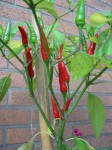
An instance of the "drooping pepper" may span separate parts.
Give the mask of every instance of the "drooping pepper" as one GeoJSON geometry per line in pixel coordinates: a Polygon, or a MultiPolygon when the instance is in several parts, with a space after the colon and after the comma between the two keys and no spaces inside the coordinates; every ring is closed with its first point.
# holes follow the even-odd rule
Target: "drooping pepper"
{"type": "Polygon", "coordinates": [[[63,76],[59,75],[59,78],[60,90],[62,93],[66,93],[67,91],[67,87],[66,83],[63,79],[63,76]]]}
{"type": "MultiPolygon", "coordinates": [[[[64,115],[65,109],[67,111],[72,100],[73,99],[69,99],[66,101],[66,105],[64,109],[64,105],[62,108],[62,112],[64,115]]],[[[60,118],[63,119],[63,118],[62,114],[60,114],[60,118]]]]}
{"type": "Polygon", "coordinates": [[[62,76],[62,78],[65,82],[69,82],[70,80],[70,76],[65,65],[64,61],[62,61],[58,63],[59,76],[62,76]]]}
{"type": "Polygon", "coordinates": [[[35,31],[33,27],[30,22],[26,21],[28,27],[30,32],[30,41],[33,45],[34,44],[37,42],[37,36],[35,31]]]}
{"type": "Polygon", "coordinates": [[[11,21],[9,20],[7,24],[6,31],[5,29],[4,38],[3,36],[4,43],[5,41],[7,44],[10,39],[10,35],[11,25],[11,21]]]}
{"type": "Polygon", "coordinates": [[[47,39],[42,27],[41,26],[42,37],[40,37],[41,51],[42,57],[44,61],[49,60],[48,54],[49,55],[50,55],[50,51],[47,39]],[[43,41],[42,39],[43,36],[43,41]],[[43,44],[43,42],[44,42],[44,43],[43,44]]]}
{"type": "Polygon", "coordinates": [[[32,64],[32,57],[30,52],[31,50],[32,49],[28,47],[25,52],[26,58],[26,62],[29,63],[28,66],[28,73],[30,78],[32,79],[34,76],[34,72],[32,64]]]}
{"type": "Polygon", "coordinates": [[[27,47],[28,45],[28,38],[27,34],[25,30],[22,26],[18,26],[19,30],[21,34],[22,42],[23,46],[27,47]]]}
{"type": "MultiPolygon", "coordinates": [[[[95,43],[91,41],[87,52],[89,55],[93,55],[95,51],[96,43],[95,43]]],[[[98,38],[98,34],[96,32],[95,37],[98,38]]]]}
{"type": "Polygon", "coordinates": [[[76,13],[75,21],[77,26],[82,28],[84,26],[85,22],[85,5],[84,0],[80,0],[79,3],[76,13]]]}
{"type": "Polygon", "coordinates": [[[52,107],[54,118],[59,118],[60,116],[59,117],[59,112],[55,101],[53,97],[51,97],[52,105],[52,107]]]}

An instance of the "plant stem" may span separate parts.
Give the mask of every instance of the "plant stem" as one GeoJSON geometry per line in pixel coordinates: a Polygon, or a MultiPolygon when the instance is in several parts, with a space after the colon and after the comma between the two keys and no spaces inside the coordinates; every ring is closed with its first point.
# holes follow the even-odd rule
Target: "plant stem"
{"type": "Polygon", "coordinates": [[[79,51],[81,49],[82,41],[82,27],[80,26],[78,27],[79,33],[79,51]]]}
{"type": "Polygon", "coordinates": [[[71,97],[72,100],[77,93],[80,88],[86,79],[86,76],[81,82],[77,88],[74,92],[71,97]]]}
{"type": "Polygon", "coordinates": [[[69,116],[73,111],[77,105],[83,95],[88,87],[88,85],[86,85],[81,92],[79,96],[74,103],[71,109],[68,111],[67,116],[69,116]]]}
{"type": "Polygon", "coordinates": [[[95,76],[97,77],[95,77],[89,81],[89,84],[92,84],[97,78],[101,76],[101,74],[103,74],[108,68],[109,67],[105,67],[105,69],[104,67],[100,73],[95,76]]]}
{"type": "Polygon", "coordinates": [[[48,39],[55,25],[57,21],[57,18],[55,18],[54,22],[47,36],[47,40],[48,39]]]}
{"type": "Polygon", "coordinates": [[[62,122],[59,134],[58,140],[60,140],[61,142],[62,139],[65,126],[66,122],[66,119],[63,119],[62,122]]]}
{"type": "Polygon", "coordinates": [[[0,38],[0,42],[13,54],[24,67],[24,63],[13,50],[0,38]]]}
{"type": "Polygon", "coordinates": [[[58,19],[63,18],[61,17],[65,16],[70,13],[74,11],[74,9],[78,6],[78,2],[74,8],[70,10],[58,17],[58,19]]]}

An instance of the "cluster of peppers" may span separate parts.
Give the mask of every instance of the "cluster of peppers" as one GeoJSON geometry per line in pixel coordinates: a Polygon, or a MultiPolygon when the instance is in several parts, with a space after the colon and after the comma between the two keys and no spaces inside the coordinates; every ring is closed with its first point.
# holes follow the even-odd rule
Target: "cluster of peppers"
{"type": "Polygon", "coordinates": [[[28,63],[28,67],[27,68],[29,77],[32,79],[34,76],[34,71],[32,63],[32,60],[31,49],[32,48],[28,47],[28,37],[26,32],[24,28],[20,26],[18,26],[20,33],[21,33],[22,43],[25,48],[25,53],[24,53],[26,57],[26,63],[28,63]]]}
{"type": "MultiPolygon", "coordinates": [[[[58,65],[59,78],[60,92],[64,95],[66,95],[68,90],[67,85],[68,85],[70,80],[70,76],[65,65],[64,61],[63,60],[59,62],[58,65]]],[[[65,106],[63,106],[61,112],[62,110],[62,114],[60,114],[55,102],[54,98],[52,96],[51,100],[52,98],[52,103],[54,118],[63,119],[64,112],[68,110],[71,100],[72,99],[68,99],[66,102],[65,106]]],[[[57,60],[58,60],[62,59],[62,52],[64,47],[63,43],[60,47],[59,51],[58,52],[57,60]]]]}

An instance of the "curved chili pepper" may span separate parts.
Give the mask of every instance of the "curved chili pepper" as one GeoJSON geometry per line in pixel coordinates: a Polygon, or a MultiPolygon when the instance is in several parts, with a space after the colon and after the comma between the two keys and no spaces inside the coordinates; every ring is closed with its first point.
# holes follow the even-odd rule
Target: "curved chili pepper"
{"type": "Polygon", "coordinates": [[[27,34],[25,30],[22,26],[18,26],[19,30],[21,34],[22,42],[23,46],[29,45],[28,44],[28,38],[27,34]]]}
{"type": "Polygon", "coordinates": [[[5,41],[7,44],[10,39],[10,35],[11,25],[11,21],[9,20],[7,24],[6,31],[5,29],[4,38],[3,36],[4,43],[5,41]]]}
{"type": "Polygon", "coordinates": [[[40,38],[41,50],[42,57],[44,61],[48,60],[49,59],[48,56],[50,53],[50,51],[47,39],[42,27],[41,27],[42,37],[41,36],[40,38]],[[43,41],[42,39],[43,36],[43,40],[44,39],[43,41]],[[44,43],[43,44],[43,42],[44,42],[44,43]]]}
{"type": "Polygon", "coordinates": [[[85,5],[84,0],[80,0],[79,3],[76,13],[75,21],[77,26],[79,27],[80,25],[81,29],[84,25],[85,23],[85,5]]]}
{"type": "MultiPolygon", "coordinates": [[[[65,109],[67,111],[72,100],[73,99],[69,99],[66,101],[66,105],[64,109],[64,105],[62,108],[62,112],[64,115],[65,109]]],[[[60,113],[60,118],[63,119],[63,117],[60,113]]]]}
{"type": "Polygon", "coordinates": [[[64,45],[63,43],[60,47],[59,51],[58,52],[57,60],[60,60],[62,57],[62,53],[64,46],[64,45]]]}
{"type": "Polygon", "coordinates": [[[28,27],[30,32],[30,39],[31,43],[35,44],[37,41],[37,36],[35,31],[33,27],[30,22],[26,21],[28,27]]]}
{"type": "MultiPolygon", "coordinates": [[[[91,41],[87,52],[89,55],[93,55],[95,51],[96,43],[95,43],[91,41]]],[[[95,37],[98,38],[98,34],[95,34],[95,37]]]]}
{"type": "Polygon", "coordinates": [[[32,57],[30,52],[31,48],[27,48],[25,52],[26,58],[26,62],[29,63],[28,66],[28,73],[30,78],[32,79],[34,76],[34,72],[32,64],[32,57]]]}
{"type": "Polygon", "coordinates": [[[59,112],[55,101],[53,97],[51,97],[52,103],[52,107],[54,118],[59,118],[60,116],[59,117],[59,112]]]}

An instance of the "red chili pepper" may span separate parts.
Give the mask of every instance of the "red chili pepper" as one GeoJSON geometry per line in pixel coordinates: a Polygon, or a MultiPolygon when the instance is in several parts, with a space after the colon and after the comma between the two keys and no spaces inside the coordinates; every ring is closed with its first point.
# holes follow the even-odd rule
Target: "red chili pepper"
{"type": "Polygon", "coordinates": [[[60,116],[59,117],[59,112],[55,101],[53,97],[51,97],[52,103],[52,107],[54,118],[59,118],[60,116]]]}
{"type": "Polygon", "coordinates": [[[63,76],[62,77],[65,82],[69,82],[70,80],[70,76],[64,63],[64,61],[62,61],[58,63],[59,76],[63,76]]]}
{"type": "Polygon", "coordinates": [[[59,76],[60,91],[63,93],[66,93],[67,91],[67,87],[66,83],[63,79],[63,76],[59,76]]]}
{"type": "MultiPolygon", "coordinates": [[[[90,47],[89,45],[88,52],[86,52],[90,55],[93,55],[95,51],[96,43],[92,42],[90,42],[90,47]]],[[[98,34],[95,34],[95,37],[98,38],[98,34]]]]}
{"type": "Polygon", "coordinates": [[[28,45],[28,37],[26,32],[24,28],[20,26],[18,26],[20,33],[21,33],[22,43],[24,46],[27,45],[28,45]]]}
{"type": "Polygon", "coordinates": [[[49,48],[48,42],[46,36],[41,26],[41,32],[42,32],[42,36],[43,36],[44,42],[43,44],[42,37],[40,37],[40,44],[41,44],[41,54],[42,54],[42,58],[43,58],[43,60],[48,60],[49,59],[48,56],[50,54],[50,49],[49,48]],[[44,45],[44,44],[46,44],[44,45]],[[45,45],[47,45],[45,46],[45,45]]]}
{"type": "MultiPolygon", "coordinates": [[[[66,112],[67,111],[72,100],[73,99],[68,99],[66,102],[66,104],[65,109],[63,105],[62,109],[62,113],[64,113],[66,108],[66,112]]],[[[60,113],[60,118],[63,119],[63,117],[60,113]]]]}
{"type": "Polygon", "coordinates": [[[59,51],[58,52],[57,60],[60,60],[62,57],[62,53],[64,46],[64,45],[63,43],[60,47],[59,51]]]}
{"type": "Polygon", "coordinates": [[[32,60],[31,62],[32,58],[31,53],[30,52],[31,48],[27,48],[25,53],[26,57],[26,62],[29,63],[28,66],[28,73],[30,78],[32,79],[34,76],[34,72],[32,64],[32,60]]]}

